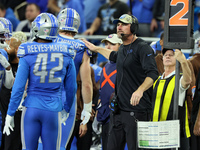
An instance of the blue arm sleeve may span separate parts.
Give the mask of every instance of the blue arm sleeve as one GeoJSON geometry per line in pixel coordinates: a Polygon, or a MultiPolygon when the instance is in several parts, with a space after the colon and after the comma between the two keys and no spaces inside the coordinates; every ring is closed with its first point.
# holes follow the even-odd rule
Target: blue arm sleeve
{"type": "Polygon", "coordinates": [[[64,109],[67,110],[65,111],[69,113],[70,110],[73,102],[75,100],[75,96],[77,88],[76,79],[76,72],[75,68],[74,61],[71,59],[69,63],[69,66],[67,70],[67,74],[65,78],[65,82],[64,85],[66,93],[66,101],[64,103],[64,109]]]}
{"type": "Polygon", "coordinates": [[[14,116],[15,112],[17,109],[21,101],[24,91],[26,83],[28,78],[29,72],[29,66],[24,58],[20,58],[20,59],[17,72],[14,84],[12,90],[11,98],[10,101],[8,109],[7,114],[11,116],[14,116]]]}

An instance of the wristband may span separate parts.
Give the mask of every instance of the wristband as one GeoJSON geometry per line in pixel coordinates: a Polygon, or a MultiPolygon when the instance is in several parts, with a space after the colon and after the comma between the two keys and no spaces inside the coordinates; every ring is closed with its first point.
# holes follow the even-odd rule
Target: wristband
{"type": "Polygon", "coordinates": [[[92,112],[92,101],[86,104],[84,102],[84,105],[83,110],[84,110],[88,112],[92,112]]]}

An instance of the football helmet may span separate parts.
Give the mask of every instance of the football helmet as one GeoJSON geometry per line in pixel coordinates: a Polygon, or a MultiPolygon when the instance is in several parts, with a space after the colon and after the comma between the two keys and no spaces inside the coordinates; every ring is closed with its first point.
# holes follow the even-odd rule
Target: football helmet
{"type": "Polygon", "coordinates": [[[53,14],[47,13],[40,13],[42,14],[38,15],[32,23],[31,27],[30,36],[32,40],[34,40],[38,38],[48,40],[52,40],[56,39],[58,32],[59,24],[57,19],[53,14]]]}
{"type": "Polygon", "coordinates": [[[5,18],[1,17],[0,18],[0,22],[2,22],[5,26],[6,29],[4,29],[5,31],[5,33],[9,33],[10,36],[12,36],[13,28],[13,26],[11,22],[9,22],[11,21],[5,18]]]}
{"type": "Polygon", "coordinates": [[[9,41],[11,36],[12,36],[13,26],[12,24],[8,19],[0,17],[0,48],[3,49],[9,46],[8,45],[6,42],[7,41],[9,41]]]}
{"type": "Polygon", "coordinates": [[[80,24],[80,17],[77,11],[73,9],[69,8],[64,8],[66,9],[61,10],[57,17],[58,18],[58,22],[60,23],[59,29],[61,30],[70,31],[77,33],[78,33],[78,31],[80,24]]]}

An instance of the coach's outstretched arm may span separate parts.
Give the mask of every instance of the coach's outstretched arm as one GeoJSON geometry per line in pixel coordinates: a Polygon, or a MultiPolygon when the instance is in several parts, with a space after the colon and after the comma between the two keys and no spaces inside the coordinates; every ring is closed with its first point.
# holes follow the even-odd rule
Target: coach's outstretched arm
{"type": "Polygon", "coordinates": [[[105,57],[105,58],[109,59],[110,53],[113,51],[111,50],[97,46],[96,46],[90,42],[84,39],[83,41],[88,48],[92,51],[98,53],[99,53],[105,57]]]}

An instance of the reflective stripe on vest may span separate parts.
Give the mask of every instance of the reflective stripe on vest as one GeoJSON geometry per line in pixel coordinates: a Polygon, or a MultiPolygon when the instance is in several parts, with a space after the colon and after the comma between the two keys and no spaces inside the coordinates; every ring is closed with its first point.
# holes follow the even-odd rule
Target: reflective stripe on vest
{"type": "Polygon", "coordinates": [[[185,125],[186,137],[189,138],[191,136],[189,126],[188,116],[188,112],[187,107],[188,109],[187,105],[187,101],[185,101],[185,110],[186,112],[185,115],[186,113],[185,118],[185,125]]]}

